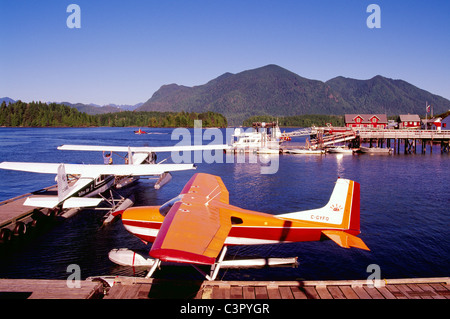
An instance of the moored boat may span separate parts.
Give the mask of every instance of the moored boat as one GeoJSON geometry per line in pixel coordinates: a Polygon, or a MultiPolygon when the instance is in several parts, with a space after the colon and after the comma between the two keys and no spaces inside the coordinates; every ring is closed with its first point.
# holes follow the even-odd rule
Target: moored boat
{"type": "Polygon", "coordinates": [[[326,149],[326,152],[330,153],[341,154],[353,154],[353,150],[349,148],[347,148],[343,146],[333,146],[335,147],[330,147],[326,149]]]}
{"type": "Polygon", "coordinates": [[[286,153],[295,154],[303,154],[320,155],[325,154],[325,152],[324,150],[316,149],[290,149],[285,151],[286,153]]]}
{"type": "Polygon", "coordinates": [[[134,133],[139,135],[143,134],[147,134],[147,132],[142,130],[141,129],[140,127],[138,131],[134,131],[134,133]]]}
{"type": "Polygon", "coordinates": [[[365,147],[361,146],[360,148],[360,152],[362,153],[371,154],[391,154],[392,152],[392,148],[387,148],[369,147],[365,147]]]}
{"type": "Polygon", "coordinates": [[[280,140],[281,132],[277,123],[276,122],[270,123],[253,123],[252,128],[248,129],[245,131],[241,128],[236,128],[234,134],[232,135],[233,139],[231,142],[230,148],[225,151],[230,152],[236,152],[234,153],[246,152],[255,153],[253,152],[269,154],[279,153],[280,149],[280,144],[285,140],[280,140]]]}

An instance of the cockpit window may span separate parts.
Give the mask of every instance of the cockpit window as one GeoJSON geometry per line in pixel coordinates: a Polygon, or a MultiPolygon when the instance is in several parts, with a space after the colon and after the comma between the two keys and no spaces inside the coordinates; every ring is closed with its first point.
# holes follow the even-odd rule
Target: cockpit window
{"type": "Polygon", "coordinates": [[[169,211],[176,202],[180,201],[183,197],[183,195],[178,195],[178,196],[168,201],[162,205],[159,209],[159,211],[162,216],[166,216],[169,211]]]}

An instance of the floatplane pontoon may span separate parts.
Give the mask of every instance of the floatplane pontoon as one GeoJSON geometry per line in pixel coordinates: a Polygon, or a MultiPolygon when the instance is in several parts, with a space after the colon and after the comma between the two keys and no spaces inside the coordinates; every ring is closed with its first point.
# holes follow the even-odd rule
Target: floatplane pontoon
{"type": "MultiPolygon", "coordinates": [[[[214,280],[223,264],[228,245],[253,245],[311,241],[319,241],[327,238],[332,240],[340,246],[346,248],[353,247],[369,250],[363,241],[355,235],[360,234],[360,187],[358,183],[347,179],[338,179],[327,205],[322,208],[279,215],[272,215],[244,209],[229,204],[229,194],[220,177],[202,173],[194,175],[184,187],[180,195],[160,206],[133,207],[114,214],[121,216],[124,227],[130,232],[145,242],[153,242],[149,254],[152,260],[143,260],[150,268],[147,277],[151,277],[162,262],[169,262],[191,264],[201,272],[209,280],[214,280]],[[210,274],[204,273],[197,265],[211,265],[210,274]]],[[[135,255],[131,252],[114,251],[110,255],[111,260],[123,264],[129,264],[135,255]]]]}

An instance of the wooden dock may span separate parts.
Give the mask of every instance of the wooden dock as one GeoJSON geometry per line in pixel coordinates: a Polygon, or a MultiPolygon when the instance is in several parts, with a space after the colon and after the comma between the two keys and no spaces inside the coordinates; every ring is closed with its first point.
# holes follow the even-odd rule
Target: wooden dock
{"type": "Polygon", "coordinates": [[[319,281],[196,281],[186,282],[130,277],[117,277],[114,284],[106,295],[104,299],[168,299],[172,298],[177,299],[450,299],[450,277],[436,278],[395,279],[381,280],[377,286],[369,286],[365,280],[319,281]]]}
{"type": "Polygon", "coordinates": [[[36,207],[25,206],[23,205],[26,199],[31,196],[45,196],[50,194],[54,195],[57,191],[57,186],[53,185],[32,193],[25,194],[0,202],[0,243],[6,243],[14,236],[24,236],[30,228],[35,228],[47,218],[45,217],[53,217],[59,213],[57,210],[43,209],[36,207]]]}
{"type": "Polygon", "coordinates": [[[446,130],[441,131],[435,130],[403,129],[379,129],[357,128],[317,128],[315,132],[315,138],[311,138],[311,144],[322,148],[337,143],[350,142],[353,148],[359,148],[362,143],[367,143],[371,146],[393,148],[395,153],[401,153],[400,144],[403,144],[404,154],[412,153],[416,153],[419,144],[422,153],[426,153],[427,145],[429,148],[429,152],[433,152],[433,145],[440,145],[441,153],[450,153],[450,131],[446,130]]]}
{"type": "Polygon", "coordinates": [[[371,286],[364,280],[314,281],[182,281],[176,280],[150,279],[138,277],[108,277],[114,281],[112,288],[102,277],[79,281],[79,287],[69,287],[67,280],[26,279],[0,279],[0,299],[184,299],[240,299],[244,300],[267,299],[400,299],[450,299],[450,277],[434,278],[397,279],[381,280],[379,286],[371,286]]]}
{"type": "Polygon", "coordinates": [[[101,282],[95,281],[80,281],[80,287],[69,287],[66,280],[55,280],[33,279],[0,279],[0,299],[95,299],[103,297],[103,286],[101,282]]]}

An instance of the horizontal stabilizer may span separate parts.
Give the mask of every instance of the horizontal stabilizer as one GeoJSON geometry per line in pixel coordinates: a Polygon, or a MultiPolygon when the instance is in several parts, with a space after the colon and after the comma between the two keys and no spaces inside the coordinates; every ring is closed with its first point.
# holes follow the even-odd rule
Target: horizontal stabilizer
{"type": "Polygon", "coordinates": [[[76,197],[71,197],[64,201],[63,208],[65,209],[69,208],[86,207],[95,207],[99,205],[99,203],[104,199],[100,198],[96,198],[76,197]]]}
{"type": "Polygon", "coordinates": [[[366,245],[361,239],[357,237],[342,231],[330,230],[325,230],[321,232],[340,246],[346,248],[354,247],[366,250],[370,250],[366,245]]]}
{"type": "Polygon", "coordinates": [[[57,196],[39,196],[37,197],[28,197],[25,201],[23,205],[26,206],[38,207],[47,208],[52,208],[56,207],[60,203],[57,196]]]}

